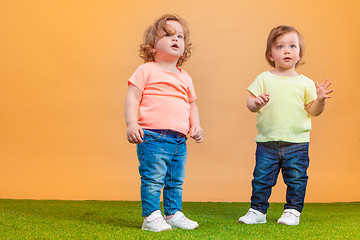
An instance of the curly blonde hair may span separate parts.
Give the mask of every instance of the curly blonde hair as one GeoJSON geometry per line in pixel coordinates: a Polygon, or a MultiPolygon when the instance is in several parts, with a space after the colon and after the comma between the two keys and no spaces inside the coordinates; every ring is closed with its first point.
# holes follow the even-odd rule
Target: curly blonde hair
{"type": "Polygon", "coordinates": [[[265,53],[265,57],[267,61],[271,66],[275,68],[275,62],[270,60],[269,55],[270,57],[271,52],[271,48],[272,46],[275,42],[277,38],[285,34],[290,32],[294,32],[298,35],[300,51],[299,50],[299,55],[300,59],[299,60],[295,65],[296,68],[299,64],[301,65],[305,63],[302,59],[304,52],[305,48],[304,47],[304,42],[302,37],[300,33],[294,27],[290,26],[281,25],[277,27],[276,27],[271,30],[267,39],[267,47],[265,53]]]}
{"type": "Polygon", "coordinates": [[[140,46],[139,52],[140,52],[139,56],[144,59],[144,62],[150,62],[154,61],[155,45],[159,39],[160,39],[165,35],[162,33],[173,34],[174,30],[165,22],[170,21],[177,21],[182,26],[184,33],[184,39],[185,47],[183,55],[179,59],[176,66],[178,67],[182,65],[191,55],[191,43],[189,40],[189,29],[187,24],[185,20],[176,15],[170,14],[165,14],[157,20],[156,19],[155,23],[146,30],[144,36],[144,42],[140,46]]]}

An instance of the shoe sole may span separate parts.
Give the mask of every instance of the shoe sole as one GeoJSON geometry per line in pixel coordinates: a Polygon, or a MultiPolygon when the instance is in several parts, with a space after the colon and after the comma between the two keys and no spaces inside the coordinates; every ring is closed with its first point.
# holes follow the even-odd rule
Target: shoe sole
{"type": "Polygon", "coordinates": [[[277,224],[282,225],[292,226],[296,226],[300,224],[299,223],[295,224],[288,224],[281,222],[277,222],[277,224]]]}
{"type": "Polygon", "coordinates": [[[252,223],[247,223],[240,220],[239,219],[238,223],[243,224],[249,224],[247,225],[256,224],[261,224],[268,223],[266,221],[262,222],[252,223]]]}
{"type": "Polygon", "coordinates": [[[169,228],[161,230],[156,230],[145,228],[142,227],[141,229],[143,230],[155,232],[170,231],[173,229],[171,228],[169,228]]]}
{"type": "Polygon", "coordinates": [[[198,224],[196,227],[192,228],[184,228],[176,227],[172,226],[172,229],[177,229],[190,230],[196,229],[200,226],[198,224]]]}

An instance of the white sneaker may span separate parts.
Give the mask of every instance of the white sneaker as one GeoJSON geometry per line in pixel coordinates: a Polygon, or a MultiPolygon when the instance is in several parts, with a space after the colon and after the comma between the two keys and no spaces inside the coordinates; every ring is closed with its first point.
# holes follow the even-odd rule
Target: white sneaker
{"type": "Polygon", "coordinates": [[[282,215],[278,220],[277,222],[278,224],[289,225],[298,225],[300,220],[300,215],[302,214],[298,211],[294,209],[285,209],[283,214],[282,215]]]}
{"type": "Polygon", "coordinates": [[[165,219],[165,221],[175,229],[175,228],[188,229],[194,229],[199,227],[199,225],[198,223],[187,218],[182,212],[178,211],[169,219],[165,219]]]}
{"type": "Polygon", "coordinates": [[[251,224],[266,223],[266,214],[263,213],[254,209],[250,208],[246,215],[245,215],[242,217],[240,217],[238,222],[241,223],[247,224],[251,224]]]}
{"type": "Polygon", "coordinates": [[[155,232],[159,232],[163,231],[172,230],[171,226],[168,224],[166,222],[162,216],[160,210],[156,210],[150,215],[144,219],[143,224],[141,229],[143,230],[147,230],[155,232]]]}

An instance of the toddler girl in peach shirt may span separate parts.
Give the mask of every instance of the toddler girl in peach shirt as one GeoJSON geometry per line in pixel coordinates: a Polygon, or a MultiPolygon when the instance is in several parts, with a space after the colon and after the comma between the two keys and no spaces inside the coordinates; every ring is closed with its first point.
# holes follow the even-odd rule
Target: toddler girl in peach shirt
{"type": "Polygon", "coordinates": [[[125,113],[127,128],[127,137],[129,142],[137,144],[137,153],[140,165],[139,170],[141,177],[141,188],[142,216],[145,217],[142,227],[143,230],[158,231],[170,230],[173,228],[194,229],[199,226],[197,222],[188,219],[181,211],[183,184],[185,176],[185,166],[187,158],[186,136],[190,131],[190,136],[200,143],[203,139],[203,131],[200,125],[198,109],[195,102],[196,96],[191,77],[180,67],[190,55],[189,31],[186,22],[176,15],[164,15],[153,24],[145,33],[145,40],[140,49],[140,55],[146,63],[139,66],[128,81],[129,86],[126,100],[125,113]],[[161,215],[160,206],[160,193],[164,186],[163,195],[165,220],[161,215]]]}

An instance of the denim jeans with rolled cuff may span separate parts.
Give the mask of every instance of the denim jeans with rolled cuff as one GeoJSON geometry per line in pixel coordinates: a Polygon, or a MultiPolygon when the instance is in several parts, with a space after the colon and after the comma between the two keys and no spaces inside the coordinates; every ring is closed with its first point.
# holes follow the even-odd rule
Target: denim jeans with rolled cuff
{"type": "Polygon", "coordinates": [[[284,181],[287,186],[286,195],[286,204],[284,205],[284,209],[295,209],[302,213],[308,177],[307,174],[307,169],[309,165],[309,157],[308,155],[309,143],[299,143],[279,142],[275,141],[273,142],[257,142],[256,157],[256,164],[253,175],[252,185],[251,208],[252,208],[266,214],[269,206],[268,200],[271,194],[272,188],[276,184],[280,168],[282,173],[284,181]]]}
{"type": "Polygon", "coordinates": [[[144,135],[143,142],[137,145],[137,152],[139,163],[139,171],[141,178],[141,190],[142,212],[142,216],[146,217],[155,211],[160,209],[160,200],[161,190],[164,186],[163,193],[164,211],[165,215],[171,215],[182,209],[182,202],[183,184],[185,177],[185,166],[187,158],[187,150],[186,143],[187,137],[183,134],[170,130],[154,130],[144,129],[144,135]]]}

